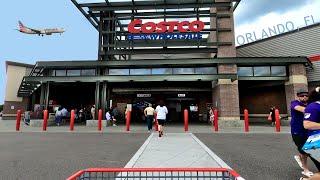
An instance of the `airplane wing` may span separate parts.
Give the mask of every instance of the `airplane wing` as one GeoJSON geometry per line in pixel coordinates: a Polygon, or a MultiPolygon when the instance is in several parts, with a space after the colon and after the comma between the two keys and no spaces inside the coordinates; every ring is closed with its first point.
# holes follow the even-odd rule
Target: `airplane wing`
{"type": "Polygon", "coordinates": [[[28,28],[31,30],[37,33],[37,34],[41,34],[41,31],[36,29],[28,28]]]}

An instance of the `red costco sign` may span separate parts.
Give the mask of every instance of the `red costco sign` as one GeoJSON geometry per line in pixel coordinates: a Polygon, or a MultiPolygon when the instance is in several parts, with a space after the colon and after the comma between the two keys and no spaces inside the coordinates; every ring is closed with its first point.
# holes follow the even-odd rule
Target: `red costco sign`
{"type": "Polygon", "coordinates": [[[169,22],[163,21],[158,23],[150,22],[142,23],[142,20],[138,19],[137,19],[133,21],[128,25],[128,29],[129,33],[135,34],[142,33],[146,34],[155,33],[173,33],[176,28],[180,33],[192,32],[190,33],[197,33],[203,30],[205,26],[204,22],[198,20],[190,22],[188,21],[181,21],[183,22],[175,21],[167,21],[169,22]]]}

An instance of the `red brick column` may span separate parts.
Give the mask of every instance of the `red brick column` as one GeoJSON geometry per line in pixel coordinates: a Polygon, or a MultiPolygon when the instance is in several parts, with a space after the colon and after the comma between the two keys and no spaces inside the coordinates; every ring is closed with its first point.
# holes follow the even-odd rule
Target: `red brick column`
{"type": "MultiPolygon", "coordinates": [[[[219,120],[239,120],[240,118],[239,97],[238,85],[238,81],[231,81],[231,79],[219,79],[217,82],[213,83],[213,92],[212,90],[213,98],[213,105],[218,107],[219,112],[219,120]]],[[[237,66],[235,65],[218,65],[218,70],[220,74],[227,73],[236,73],[237,71],[237,66]]]]}
{"type": "Polygon", "coordinates": [[[290,117],[290,102],[296,98],[296,94],[298,90],[303,89],[307,91],[308,91],[308,84],[306,74],[306,70],[304,65],[302,64],[291,64],[293,65],[289,65],[289,79],[285,84],[285,88],[287,107],[288,114],[290,117]]]}

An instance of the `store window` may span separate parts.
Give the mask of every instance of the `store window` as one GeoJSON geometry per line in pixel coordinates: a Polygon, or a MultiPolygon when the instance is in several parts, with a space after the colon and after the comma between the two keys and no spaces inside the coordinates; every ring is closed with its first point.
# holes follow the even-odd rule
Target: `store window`
{"type": "Polygon", "coordinates": [[[96,74],[96,70],[94,69],[82,69],[81,71],[81,75],[84,76],[95,76],[96,74]]]}
{"type": "Polygon", "coordinates": [[[284,66],[271,66],[271,75],[274,76],[286,76],[286,67],[284,66]]]}
{"type": "Polygon", "coordinates": [[[270,76],[271,72],[270,74],[270,66],[262,66],[260,67],[254,67],[254,76],[270,76]]]}
{"type": "Polygon", "coordinates": [[[170,74],[172,74],[172,68],[153,68],[152,70],[152,74],[155,75],[170,74]]]}
{"type": "Polygon", "coordinates": [[[217,68],[215,67],[198,67],[200,68],[195,68],[195,73],[198,74],[217,74],[217,68]]]}
{"type": "Polygon", "coordinates": [[[109,75],[129,75],[129,69],[109,69],[109,75]]]}
{"type": "Polygon", "coordinates": [[[151,69],[130,69],[130,75],[150,75],[151,73],[151,69]]]}
{"type": "Polygon", "coordinates": [[[55,70],[56,74],[56,76],[66,76],[66,70],[55,70]]]}
{"type": "Polygon", "coordinates": [[[194,74],[194,68],[173,68],[173,74],[194,74]]]}
{"type": "Polygon", "coordinates": [[[80,70],[67,70],[67,76],[80,76],[80,70]]]}
{"type": "Polygon", "coordinates": [[[251,67],[238,67],[238,76],[253,76],[253,68],[251,67]]]}

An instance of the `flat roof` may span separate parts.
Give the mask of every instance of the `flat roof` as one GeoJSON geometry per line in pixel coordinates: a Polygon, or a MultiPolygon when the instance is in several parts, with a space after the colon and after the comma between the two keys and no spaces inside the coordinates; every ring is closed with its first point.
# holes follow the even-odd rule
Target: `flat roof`
{"type": "Polygon", "coordinates": [[[23,63],[11,61],[5,61],[6,67],[6,72],[9,65],[23,67],[29,68],[33,68],[34,66],[34,65],[23,63]]]}

